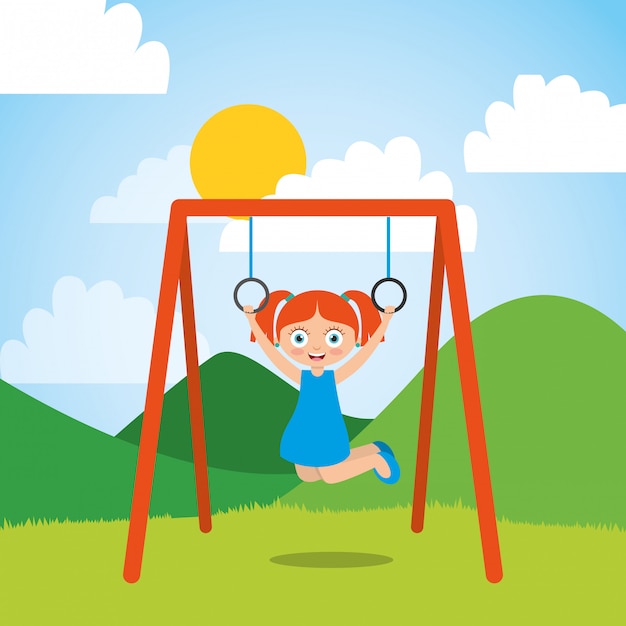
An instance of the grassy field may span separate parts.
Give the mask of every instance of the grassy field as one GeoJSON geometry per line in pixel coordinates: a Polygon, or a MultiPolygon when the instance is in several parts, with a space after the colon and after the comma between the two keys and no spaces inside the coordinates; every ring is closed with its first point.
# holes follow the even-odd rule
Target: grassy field
{"type": "Polygon", "coordinates": [[[485,579],[475,510],[435,505],[427,510],[425,531],[416,535],[409,530],[410,508],[400,508],[353,512],[309,512],[279,505],[214,515],[214,530],[207,536],[199,532],[196,518],[154,519],[149,523],[142,577],[134,586],[121,579],[128,522],[30,524],[0,529],[1,586],[0,622],[8,624],[189,624],[193,622],[231,624],[382,624],[386,623],[459,624],[621,624],[626,613],[626,532],[617,529],[521,525],[500,521],[499,528],[505,579],[494,585],[485,579]]]}

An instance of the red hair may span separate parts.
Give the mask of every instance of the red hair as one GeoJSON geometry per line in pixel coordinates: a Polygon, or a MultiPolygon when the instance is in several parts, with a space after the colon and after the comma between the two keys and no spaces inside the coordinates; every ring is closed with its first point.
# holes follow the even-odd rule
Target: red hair
{"type": "MultiPolygon", "coordinates": [[[[329,320],[352,327],[362,346],[366,344],[381,322],[380,314],[367,294],[357,290],[344,292],[343,297],[329,291],[315,290],[304,292],[295,296],[284,289],[270,293],[268,305],[256,315],[256,320],[263,331],[272,343],[276,342],[281,330],[286,326],[312,318],[317,309],[321,316],[329,320]],[[276,318],[276,312],[279,305],[283,300],[287,301],[276,318]],[[360,321],[354,308],[350,305],[349,301],[355,302],[360,314],[360,321]]],[[[255,341],[255,337],[251,333],[251,341],[255,341]]]]}

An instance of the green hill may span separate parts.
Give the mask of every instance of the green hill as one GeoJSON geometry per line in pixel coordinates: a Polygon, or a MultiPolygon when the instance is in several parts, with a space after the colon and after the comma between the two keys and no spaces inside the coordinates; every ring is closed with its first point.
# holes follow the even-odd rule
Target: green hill
{"type": "MultiPolygon", "coordinates": [[[[211,467],[237,471],[265,474],[285,474],[295,477],[293,466],[279,457],[279,446],[282,433],[296,405],[298,391],[258,363],[242,355],[227,352],[217,354],[201,365],[200,369],[208,462],[211,467]]],[[[165,394],[160,431],[159,453],[192,462],[192,454],[187,385],[185,378],[165,394]]],[[[136,444],[140,441],[142,414],[117,435],[117,438],[136,444]]],[[[344,416],[350,437],[355,437],[370,421],[344,416]]]]}
{"type": "MultiPolygon", "coordinates": [[[[137,456],[137,447],[78,422],[38,401],[0,380],[0,522],[20,523],[29,519],[89,520],[129,518],[137,456]]],[[[212,510],[225,510],[254,502],[269,503],[292,487],[297,480],[294,476],[258,475],[211,468],[209,472],[212,510]]],[[[190,463],[158,454],[151,505],[151,515],[169,514],[175,517],[197,516],[193,467],[190,463]]]]}
{"type": "MultiPolygon", "coordinates": [[[[472,326],[497,516],[527,522],[617,524],[626,529],[626,500],[623,496],[626,474],[626,332],[604,315],[584,304],[561,297],[535,296],[506,303],[473,320],[472,326]]],[[[403,470],[402,479],[394,486],[382,485],[371,473],[338,485],[302,484],[281,500],[314,508],[357,508],[411,503],[422,383],[421,372],[353,443],[357,445],[381,438],[393,447],[403,470]]],[[[433,424],[432,443],[427,496],[430,502],[475,504],[454,339],[440,349],[433,424]]]]}

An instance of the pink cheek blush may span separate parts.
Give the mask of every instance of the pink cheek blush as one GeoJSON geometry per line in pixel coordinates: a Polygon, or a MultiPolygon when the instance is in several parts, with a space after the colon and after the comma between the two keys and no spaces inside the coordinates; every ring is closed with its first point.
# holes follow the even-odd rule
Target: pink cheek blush
{"type": "Polygon", "coordinates": [[[305,352],[305,350],[300,348],[294,348],[290,351],[292,355],[297,356],[303,355],[305,352]]]}
{"type": "Polygon", "coordinates": [[[338,348],[334,348],[329,351],[329,353],[332,355],[339,355],[343,354],[344,351],[342,349],[338,348]]]}

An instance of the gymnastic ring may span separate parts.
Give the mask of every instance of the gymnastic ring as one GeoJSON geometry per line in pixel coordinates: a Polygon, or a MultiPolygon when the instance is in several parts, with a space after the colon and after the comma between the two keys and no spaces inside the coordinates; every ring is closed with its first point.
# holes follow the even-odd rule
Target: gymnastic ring
{"type": "Polygon", "coordinates": [[[380,306],[377,302],[375,298],[375,294],[378,287],[382,284],[386,282],[392,282],[396,284],[401,288],[403,296],[400,304],[396,307],[394,312],[397,312],[403,308],[406,302],[407,298],[407,292],[406,288],[403,283],[399,280],[391,277],[387,277],[377,281],[372,289],[371,296],[372,301],[374,305],[379,311],[384,313],[384,308],[380,306]]]}
{"type": "Polygon", "coordinates": [[[270,293],[268,288],[266,284],[261,280],[257,278],[250,277],[241,280],[235,287],[233,295],[236,306],[242,311],[244,310],[238,299],[238,292],[241,287],[246,283],[250,282],[254,282],[260,285],[264,289],[265,293],[265,297],[257,309],[253,310],[253,313],[257,313],[264,309],[267,305],[269,301],[269,297],[270,293]]]}

